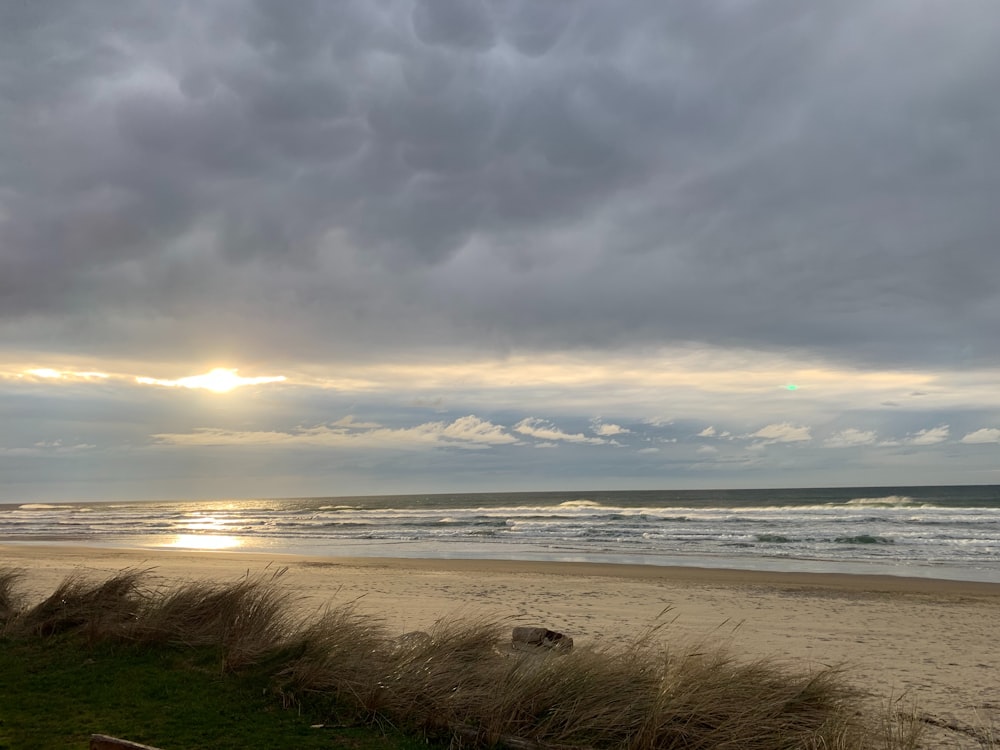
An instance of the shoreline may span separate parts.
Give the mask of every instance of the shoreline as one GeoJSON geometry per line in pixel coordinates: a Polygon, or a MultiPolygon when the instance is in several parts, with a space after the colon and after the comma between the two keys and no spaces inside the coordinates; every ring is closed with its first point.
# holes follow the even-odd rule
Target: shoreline
{"type": "MultiPolygon", "coordinates": [[[[99,580],[127,568],[148,569],[149,584],[168,586],[191,580],[233,581],[245,575],[267,574],[286,569],[279,581],[304,615],[313,616],[329,605],[352,604],[360,613],[381,619],[392,634],[426,629],[443,617],[486,618],[506,624],[538,625],[569,634],[581,645],[611,644],[640,636],[658,625],[664,642],[721,642],[740,659],[776,659],[797,669],[843,664],[852,682],[875,700],[912,702],[927,713],[971,725],[1000,726],[1000,710],[994,685],[1000,670],[1000,639],[995,638],[996,622],[1000,622],[1000,584],[880,575],[784,572],[598,563],[426,558],[322,557],[235,551],[163,550],[0,543],[0,566],[25,570],[22,588],[32,599],[50,593],[67,574],[77,573],[99,580]]],[[[927,747],[959,747],[952,732],[948,744],[927,747]]]]}
{"type": "Polygon", "coordinates": [[[448,549],[410,542],[366,544],[355,544],[331,553],[328,547],[304,546],[298,549],[281,546],[267,547],[248,544],[242,539],[230,544],[235,537],[223,536],[225,542],[219,546],[149,544],[139,541],[127,541],[95,543],[85,538],[68,539],[64,537],[46,536],[32,538],[0,536],[0,547],[49,549],[72,548],[156,554],[195,553],[346,560],[405,561],[409,565],[419,561],[451,561],[469,563],[483,562],[493,566],[508,563],[522,563],[528,565],[589,565],[621,570],[622,575],[645,577],[642,569],[680,571],[691,569],[702,571],[724,571],[720,576],[748,573],[767,579],[784,576],[821,576],[897,579],[1000,587],[1000,569],[958,566],[954,564],[922,562],[849,561],[803,557],[728,557],[692,554],[642,555],[623,553],[520,549],[517,555],[509,554],[504,547],[457,545],[448,549]],[[396,554],[385,554],[386,550],[394,550],[396,554]]]}
{"type": "Polygon", "coordinates": [[[997,597],[1000,604],[1000,582],[942,578],[914,575],[834,571],[820,572],[713,566],[591,561],[535,560],[480,557],[429,557],[346,555],[324,555],[221,549],[159,548],[112,546],[95,546],[79,543],[58,543],[50,540],[29,542],[0,540],[0,566],[11,560],[35,561],[42,554],[48,562],[96,558],[102,561],[124,558],[151,558],[161,563],[182,562],[184,567],[195,558],[202,563],[214,562],[209,568],[228,568],[237,563],[301,565],[347,568],[373,568],[406,571],[491,574],[504,573],[512,575],[543,572],[548,575],[612,578],[646,581],[667,581],[678,584],[779,586],[860,592],[929,595],[963,595],[997,597]]]}

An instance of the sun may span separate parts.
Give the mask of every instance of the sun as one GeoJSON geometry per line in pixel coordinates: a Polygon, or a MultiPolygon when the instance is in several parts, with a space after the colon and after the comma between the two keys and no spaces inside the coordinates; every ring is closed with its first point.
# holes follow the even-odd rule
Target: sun
{"type": "Polygon", "coordinates": [[[216,368],[207,373],[180,378],[176,380],[170,380],[145,377],[136,377],[137,382],[144,384],[193,389],[203,389],[218,393],[227,393],[239,387],[269,383],[282,382],[286,380],[285,376],[245,377],[239,376],[237,369],[216,368]]]}
{"type": "MultiPolygon", "coordinates": [[[[209,373],[181,378],[177,383],[183,387],[192,388],[203,388],[218,393],[225,393],[243,385],[247,385],[251,382],[258,382],[262,379],[248,378],[243,378],[238,375],[236,369],[214,368],[209,373]]],[[[268,378],[265,382],[270,382],[268,378]]]]}

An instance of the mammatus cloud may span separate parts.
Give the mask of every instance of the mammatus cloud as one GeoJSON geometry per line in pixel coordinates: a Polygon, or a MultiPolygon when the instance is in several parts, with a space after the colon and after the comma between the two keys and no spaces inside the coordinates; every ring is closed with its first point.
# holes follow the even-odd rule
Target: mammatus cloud
{"type": "Polygon", "coordinates": [[[527,417],[514,425],[513,430],[521,434],[549,442],[556,441],[571,443],[591,444],[596,445],[605,444],[609,441],[599,438],[592,438],[580,433],[570,434],[561,430],[545,420],[534,417],[527,417]]]}
{"type": "MultiPolygon", "coordinates": [[[[996,235],[997,148],[1000,7],[981,1],[901,12],[888,0],[848,0],[820,9],[808,4],[692,5],[681,0],[484,3],[474,0],[366,3],[160,3],[128,15],[113,1],[38,4],[4,16],[1,62],[9,73],[0,89],[0,339],[37,351],[221,361],[340,362],[433,352],[522,353],[658,346],[740,345],[867,367],[874,362],[968,367],[989,365],[999,344],[996,235]]],[[[782,372],[770,386],[793,382],[812,394],[814,385],[782,372]]]]}
{"type": "Polygon", "coordinates": [[[202,471],[200,481],[156,491],[179,497],[230,461],[227,482],[263,467],[262,448],[330,448],[319,462],[312,450],[280,452],[274,490],[294,495],[300,476],[321,473],[349,449],[358,491],[391,485],[423,489],[490,475],[501,487],[541,479],[658,486],[868,482],[993,480],[996,458],[988,450],[948,450],[993,441],[1000,418],[1000,252],[1000,145],[1000,5],[994,0],[927,3],[867,0],[702,3],[688,0],[390,0],[346,2],[8,2],[0,15],[0,421],[0,491],[12,496],[58,480],[71,498],[78,482],[134,477],[122,494],[145,493],[150,479],[202,471]],[[200,470],[203,445],[230,445],[200,470]],[[59,446],[88,446],[81,461],[59,446]]]}
{"type": "Polygon", "coordinates": [[[967,434],[960,440],[961,443],[970,444],[977,444],[1000,443],[1000,429],[994,428],[982,428],[967,434]]]}

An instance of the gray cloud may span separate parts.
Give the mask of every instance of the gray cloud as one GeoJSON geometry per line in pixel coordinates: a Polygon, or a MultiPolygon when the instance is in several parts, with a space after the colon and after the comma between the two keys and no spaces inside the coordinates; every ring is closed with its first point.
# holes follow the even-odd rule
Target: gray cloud
{"type": "Polygon", "coordinates": [[[3,9],[0,92],[0,333],[21,348],[159,357],[221,355],[315,360],[419,349],[496,351],[682,343],[741,344],[856,362],[957,367],[995,364],[998,334],[1000,141],[1000,9],[986,0],[945,7],[883,0],[816,7],[786,1],[763,4],[444,1],[254,3],[231,0],[207,5],[37,2],[3,9]]]}

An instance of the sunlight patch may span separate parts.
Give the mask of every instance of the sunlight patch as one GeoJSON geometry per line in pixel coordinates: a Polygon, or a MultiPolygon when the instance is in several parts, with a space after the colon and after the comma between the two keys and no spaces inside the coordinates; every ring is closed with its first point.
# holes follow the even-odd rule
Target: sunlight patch
{"type": "Polygon", "coordinates": [[[182,549],[211,550],[231,549],[242,545],[242,541],[237,537],[229,535],[205,534],[178,534],[165,546],[182,549]]]}
{"type": "Polygon", "coordinates": [[[146,385],[156,385],[168,387],[176,387],[192,389],[204,389],[219,393],[225,393],[240,387],[270,383],[282,382],[286,380],[286,376],[242,377],[237,374],[238,369],[216,368],[208,373],[181,378],[176,380],[162,379],[147,377],[136,377],[136,382],[146,385]]]}
{"type": "Polygon", "coordinates": [[[82,380],[105,379],[111,376],[107,373],[92,371],[73,371],[59,370],[51,368],[34,368],[26,371],[24,374],[39,378],[50,380],[82,380]]]}

